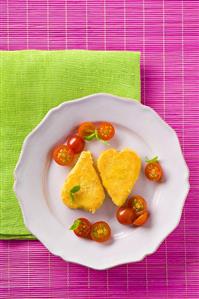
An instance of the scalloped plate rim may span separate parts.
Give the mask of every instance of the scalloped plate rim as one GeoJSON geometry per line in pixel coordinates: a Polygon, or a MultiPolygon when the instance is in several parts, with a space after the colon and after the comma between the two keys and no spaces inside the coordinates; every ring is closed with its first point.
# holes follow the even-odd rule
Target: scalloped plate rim
{"type": "MultiPolygon", "coordinates": [[[[111,268],[120,265],[127,263],[133,262],[137,262],[143,260],[147,256],[154,253],[159,247],[166,237],[175,230],[178,225],[180,221],[182,212],[186,198],[188,194],[190,186],[189,181],[189,170],[185,161],[179,141],[177,134],[174,129],[170,126],[159,116],[157,112],[150,107],[146,106],[141,103],[131,99],[124,98],[109,94],[105,93],[98,93],[90,95],[70,101],[64,102],[53,108],[48,111],[48,112],[41,122],[28,134],[23,143],[20,155],[14,171],[14,185],[13,187],[18,199],[21,208],[24,221],[25,224],[31,233],[32,232],[36,237],[40,234],[35,230],[29,221],[27,216],[24,212],[24,205],[20,188],[20,180],[21,172],[23,168],[25,153],[28,148],[30,142],[31,144],[31,139],[53,114],[58,113],[63,107],[73,105],[77,105],[82,102],[88,101],[94,97],[107,97],[116,101],[123,101],[123,103],[137,105],[142,109],[150,111],[161,123],[165,127],[174,135],[177,142],[177,146],[180,151],[181,158],[186,170],[184,178],[184,192],[183,198],[181,204],[181,208],[175,221],[172,226],[168,226],[168,229],[163,232],[158,244],[157,244],[140,256],[140,258],[135,260],[133,258],[124,258],[119,260],[115,259],[115,262],[106,263],[100,265],[92,264],[85,262],[80,259],[69,257],[67,261],[82,265],[98,270],[102,270],[111,268]]],[[[38,238],[53,254],[62,258],[62,253],[57,251],[44,242],[40,236],[38,238]]]]}

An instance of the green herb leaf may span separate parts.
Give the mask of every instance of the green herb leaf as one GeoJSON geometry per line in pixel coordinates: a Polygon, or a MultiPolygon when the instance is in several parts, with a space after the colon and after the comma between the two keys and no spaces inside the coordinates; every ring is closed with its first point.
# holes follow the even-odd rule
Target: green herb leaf
{"type": "Polygon", "coordinates": [[[80,189],[80,185],[75,185],[70,191],[71,193],[75,193],[79,191],[80,189]]]}
{"type": "Polygon", "coordinates": [[[95,135],[97,140],[101,140],[98,134],[98,132],[99,131],[95,130],[95,135]]]}
{"type": "Polygon", "coordinates": [[[78,192],[80,189],[80,185],[75,185],[70,191],[70,197],[72,202],[73,202],[75,198],[74,197],[74,193],[78,192]]]}
{"type": "Polygon", "coordinates": [[[109,145],[111,145],[106,141],[101,139],[100,141],[104,144],[108,146],[109,145]]]}
{"type": "Polygon", "coordinates": [[[98,134],[97,130],[95,131],[96,137],[96,139],[103,143],[103,144],[108,145],[110,144],[106,141],[100,138],[98,134]]]}
{"type": "Polygon", "coordinates": [[[84,137],[84,139],[88,141],[93,141],[91,140],[98,139],[96,140],[100,141],[106,145],[110,145],[109,144],[108,142],[103,140],[99,137],[98,132],[96,129],[95,132],[90,135],[84,137]]]}
{"type": "Polygon", "coordinates": [[[81,220],[80,219],[76,219],[72,225],[72,226],[68,229],[73,230],[77,229],[81,222],[81,220]]]}
{"type": "Polygon", "coordinates": [[[70,191],[70,196],[71,202],[74,202],[75,198],[74,199],[74,194],[71,192],[70,191]]]}
{"type": "Polygon", "coordinates": [[[85,140],[90,141],[96,138],[96,133],[95,132],[89,135],[84,137],[85,140]]]}
{"type": "Polygon", "coordinates": [[[145,158],[145,162],[150,163],[157,162],[158,160],[158,156],[153,157],[155,158],[149,159],[147,157],[145,158]]]}

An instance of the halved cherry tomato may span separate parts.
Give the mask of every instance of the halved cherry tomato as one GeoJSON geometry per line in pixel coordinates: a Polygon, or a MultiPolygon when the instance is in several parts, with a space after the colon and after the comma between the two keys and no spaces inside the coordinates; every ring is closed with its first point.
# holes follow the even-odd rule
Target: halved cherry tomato
{"type": "Polygon", "coordinates": [[[120,207],[117,211],[116,216],[118,221],[122,224],[132,224],[135,218],[135,213],[132,207],[120,207]]]}
{"type": "Polygon", "coordinates": [[[132,208],[133,208],[134,212],[136,217],[144,213],[147,209],[147,204],[144,198],[139,195],[135,195],[133,196],[127,200],[127,207],[132,208]]]}
{"type": "Polygon", "coordinates": [[[85,140],[81,137],[76,134],[74,135],[72,135],[68,137],[66,142],[68,147],[73,150],[74,153],[77,154],[81,152],[82,151],[83,151],[85,144],[85,140]]]}
{"type": "Polygon", "coordinates": [[[85,218],[79,218],[75,220],[73,224],[70,228],[70,229],[74,231],[74,232],[78,237],[85,238],[90,238],[91,228],[92,225],[91,224],[89,220],[85,218]]]}
{"type": "Polygon", "coordinates": [[[74,153],[68,146],[64,145],[60,145],[56,147],[53,152],[53,158],[57,164],[64,166],[69,166],[74,160],[74,153]]]}
{"type": "Polygon", "coordinates": [[[160,182],[163,176],[163,171],[161,166],[159,162],[158,161],[158,157],[156,157],[151,160],[148,160],[145,169],[145,175],[148,179],[153,181],[160,182]]]}
{"type": "Polygon", "coordinates": [[[103,221],[99,221],[95,223],[94,223],[91,228],[91,239],[98,242],[103,242],[108,241],[111,235],[111,229],[109,225],[105,222],[103,221]]]}
{"type": "Polygon", "coordinates": [[[134,226],[142,226],[147,220],[149,216],[149,213],[146,211],[137,218],[136,219],[133,223],[134,226]]]}
{"type": "Polygon", "coordinates": [[[101,139],[106,141],[112,139],[115,134],[115,130],[112,124],[108,122],[104,122],[100,123],[98,128],[97,129],[98,137],[101,139]]]}
{"type": "Polygon", "coordinates": [[[78,135],[82,137],[83,138],[92,134],[95,132],[95,125],[91,122],[85,122],[81,124],[78,129],[78,135]]]}

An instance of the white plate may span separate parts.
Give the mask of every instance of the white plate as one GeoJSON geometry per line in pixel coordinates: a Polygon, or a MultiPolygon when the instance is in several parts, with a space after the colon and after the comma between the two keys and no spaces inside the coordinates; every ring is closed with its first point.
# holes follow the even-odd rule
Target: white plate
{"type": "MultiPolygon", "coordinates": [[[[59,256],[68,261],[78,263],[96,269],[104,269],[128,262],[135,262],[141,260],[147,255],[155,252],[163,240],[175,229],[179,222],[184,202],[189,189],[189,172],[182,154],[176,132],[162,120],[154,110],[135,101],[120,98],[106,94],[96,94],[76,101],[66,102],[51,110],[42,121],[25,140],[15,172],[15,183],[14,188],[23,212],[24,221],[29,230],[54,254],[59,256]],[[115,218],[116,207],[112,203],[110,199],[106,198],[105,203],[94,215],[80,210],[72,210],[65,207],[60,198],[60,190],[70,169],[66,167],[61,167],[52,161],[50,153],[56,144],[64,142],[67,135],[80,123],[86,121],[100,121],[104,120],[112,122],[116,128],[117,133],[109,145],[118,149],[130,147],[140,154],[143,161],[146,156],[151,157],[157,155],[160,159],[166,178],[164,183],[156,184],[147,180],[142,173],[132,193],[139,194],[147,199],[151,216],[146,226],[137,229],[126,226],[120,225],[115,218]],[[87,240],[77,238],[68,228],[75,219],[80,216],[87,217],[92,221],[105,220],[111,225],[113,237],[112,241],[106,244],[100,244],[87,240]]],[[[96,158],[107,146],[99,142],[90,142],[87,146],[96,158]]]]}

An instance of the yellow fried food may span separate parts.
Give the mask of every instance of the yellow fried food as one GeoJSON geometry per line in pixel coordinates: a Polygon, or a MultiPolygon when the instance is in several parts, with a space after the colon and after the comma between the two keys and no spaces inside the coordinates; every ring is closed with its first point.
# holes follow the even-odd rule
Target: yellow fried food
{"type": "Polygon", "coordinates": [[[66,180],[62,189],[61,196],[63,201],[65,205],[72,209],[76,209],[80,208],[93,213],[99,208],[100,208],[103,203],[105,196],[104,190],[99,177],[93,165],[93,160],[90,151],[83,151],[80,156],[76,164],[69,174],[66,180]],[[79,190],[74,195],[72,199],[70,195],[71,191],[77,185],[79,190]]]}
{"type": "Polygon", "coordinates": [[[114,149],[109,149],[101,153],[99,157],[97,162],[97,166],[101,176],[102,182],[109,195],[114,203],[118,206],[122,206],[125,202],[128,196],[131,192],[134,185],[139,176],[141,167],[141,160],[139,156],[135,152],[127,148],[119,152],[114,149]]]}

